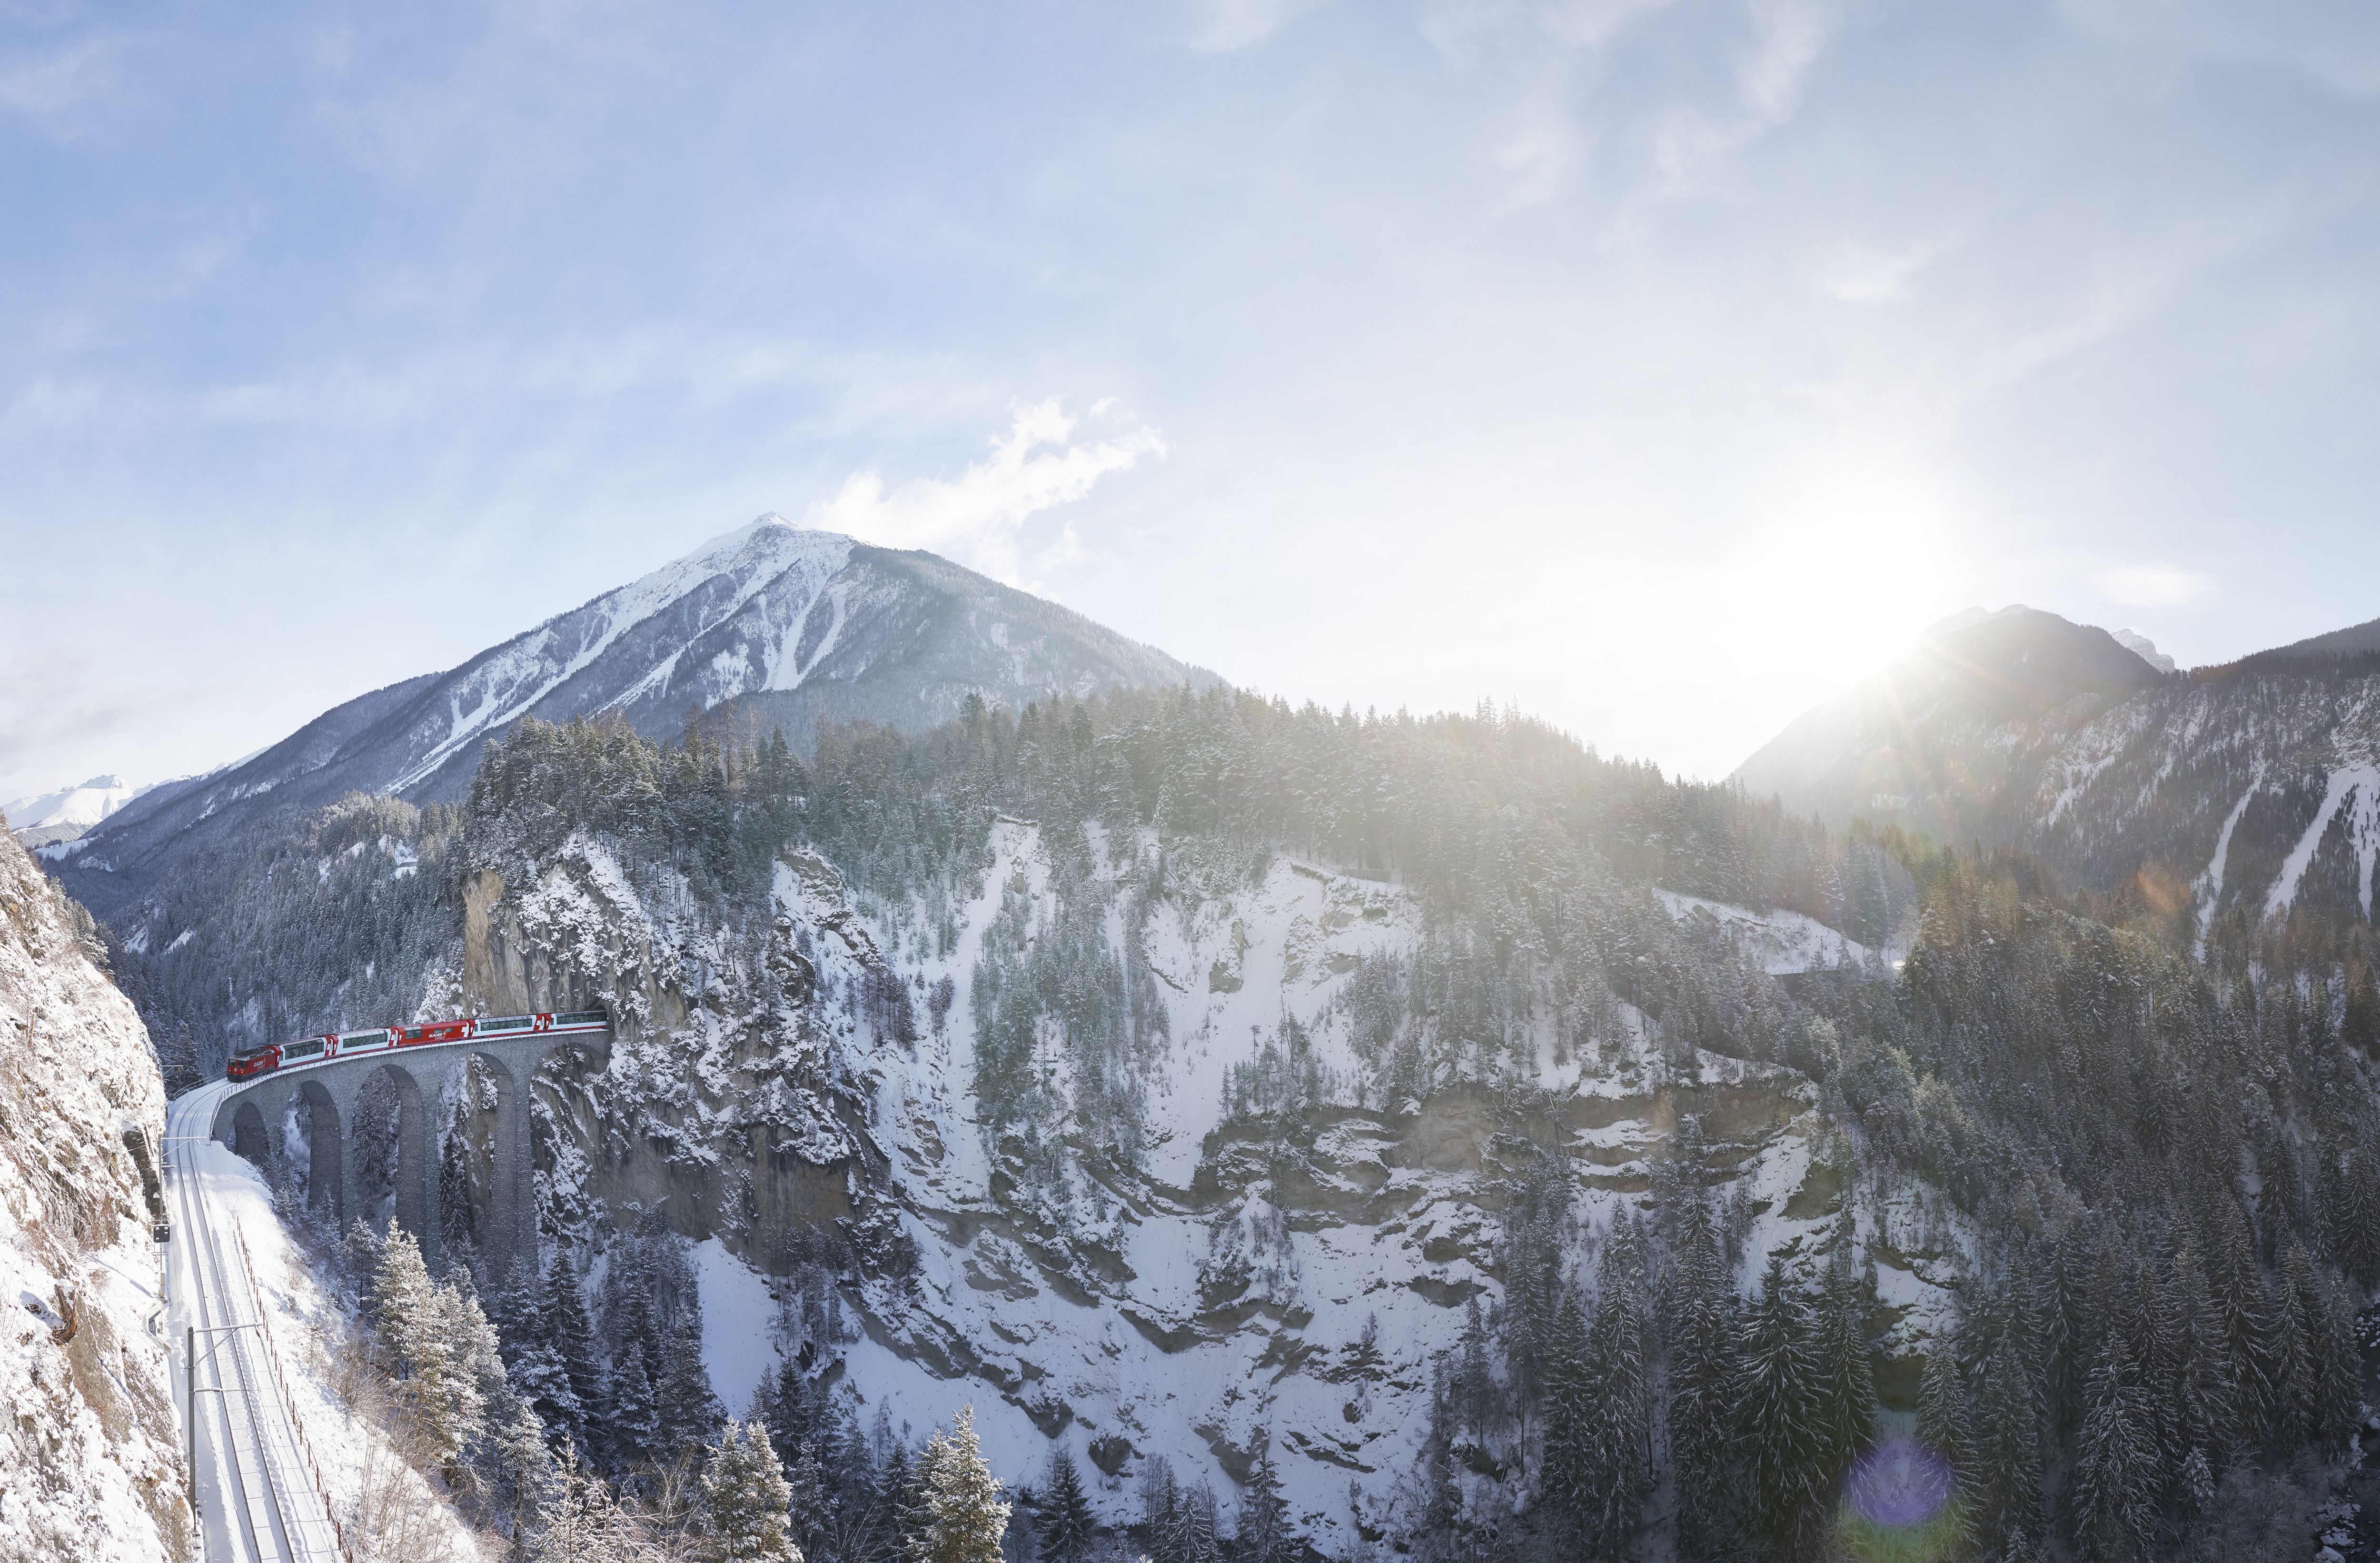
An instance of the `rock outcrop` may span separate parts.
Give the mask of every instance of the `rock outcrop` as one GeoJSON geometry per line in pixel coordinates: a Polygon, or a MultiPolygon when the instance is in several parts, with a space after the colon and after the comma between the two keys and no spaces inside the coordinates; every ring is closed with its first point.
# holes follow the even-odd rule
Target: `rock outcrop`
{"type": "Polygon", "coordinates": [[[162,1328],[162,1269],[152,1228],[164,1215],[161,1182],[164,1097],[144,1029],[133,1007],[98,963],[99,942],[90,919],[59,894],[14,840],[0,833],[0,1300],[7,1305],[0,1342],[0,1560],[160,1560],[188,1556],[190,1520],[162,1328]]]}

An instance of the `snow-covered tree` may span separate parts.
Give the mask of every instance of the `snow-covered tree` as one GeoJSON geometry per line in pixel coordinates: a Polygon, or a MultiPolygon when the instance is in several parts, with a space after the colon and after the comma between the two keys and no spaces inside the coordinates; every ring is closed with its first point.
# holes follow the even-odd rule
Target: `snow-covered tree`
{"type": "Polygon", "coordinates": [[[542,1525],[546,1508],[553,1499],[558,1480],[557,1464],[546,1438],[545,1429],[530,1403],[523,1396],[509,1396],[490,1434],[488,1458],[494,1473],[497,1497],[505,1510],[516,1545],[523,1547],[542,1525]]]}
{"type": "Polygon", "coordinates": [[[1287,1505],[1275,1465],[1271,1461],[1269,1441],[1260,1439],[1242,1496],[1235,1531],[1235,1553],[1247,1563],[1282,1563],[1295,1549],[1295,1539],[1290,1525],[1287,1505]]]}
{"type": "Polygon", "coordinates": [[[1720,1236],[1712,1227],[1707,1208],[1697,1199],[1681,1227],[1670,1273],[1668,1325],[1669,1444],[1676,1492],[1679,1552],[1690,1563],[1722,1557],[1730,1548],[1736,1501],[1732,1429],[1736,1374],[1736,1299],[1720,1236]]]}
{"type": "Polygon", "coordinates": [[[785,1467],[788,1496],[785,1505],[791,1535],[807,1555],[822,1556],[832,1527],[832,1501],[815,1445],[805,1439],[785,1467]]]}
{"type": "Polygon", "coordinates": [[[1043,1563],[1080,1563],[1089,1551],[1096,1535],[1094,1519],[1076,1468],[1070,1455],[1062,1447],[1052,1451],[1048,1485],[1035,1507],[1039,1533],[1038,1554],[1043,1563]]]}
{"type": "Polygon", "coordinates": [[[982,1458],[972,1418],[972,1406],[963,1407],[950,1434],[937,1434],[927,1446],[918,1461],[917,1475],[929,1519],[913,1557],[917,1563],[1002,1563],[1002,1543],[1009,1515],[1009,1505],[1002,1499],[1002,1486],[982,1458]]]}
{"type": "Polygon", "coordinates": [[[2084,1388],[2084,1414],[2075,1452],[2075,1519],[2077,1534],[2088,1557],[2105,1563],[2124,1563],[2145,1557],[2154,1540],[2156,1522],[2156,1447],[2150,1421],[2150,1407],[2120,1344],[2110,1341],[2084,1388]]]}
{"type": "Polygon", "coordinates": [[[1815,1496],[1825,1445],[1817,1425],[1817,1366],[1812,1348],[1809,1312],[1784,1270],[1782,1258],[1772,1254],[1759,1290],[1744,1320],[1739,1355],[1737,1388],[1743,1480],[1755,1520],[1780,1551],[1790,1550],[1815,1496]]]}
{"type": "Polygon", "coordinates": [[[700,1481],[702,1502],[702,1557],[706,1563],[802,1563],[803,1554],[787,1532],[788,1484],[763,1426],[756,1423],[730,1423],[723,1428],[700,1481]]]}
{"type": "Polygon", "coordinates": [[[1843,1212],[1836,1227],[1834,1249],[1828,1257],[1815,1322],[1816,1398],[1814,1419],[1820,1447],[1819,1467],[1823,1479],[1840,1471],[1868,1442],[1873,1424],[1875,1393],[1870,1357],[1867,1300],[1854,1264],[1855,1223],[1850,1188],[1846,1183],[1843,1212]]]}
{"type": "Polygon", "coordinates": [[[625,1513],[601,1477],[579,1465],[575,1448],[565,1446],[542,1520],[527,1551],[531,1563],[658,1563],[657,1555],[628,1514],[625,1513]]]}
{"type": "Polygon", "coordinates": [[[689,1309],[681,1315],[667,1342],[664,1365],[657,1389],[658,1448],[666,1455],[685,1447],[710,1441],[727,1418],[711,1385],[703,1356],[699,1315],[689,1309]]]}
{"type": "Polygon", "coordinates": [[[2040,1541],[2044,1413],[2039,1380],[2020,1337],[2013,1311],[1999,1325],[1998,1337],[1985,1360],[1979,1391],[1977,1412],[1978,1471],[1984,1488],[1985,1534],[1987,1541],[2003,1548],[2019,1536],[2030,1544],[2040,1541]]]}
{"type": "Polygon", "coordinates": [[[530,1404],[541,1423],[560,1435],[575,1437],[585,1412],[572,1386],[567,1369],[546,1320],[535,1273],[524,1270],[500,1297],[499,1336],[505,1356],[507,1377],[516,1393],[530,1404]]]}
{"type": "Polygon", "coordinates": [[[568,1399],[556,1395],[541,1413],[552,1416],[549,1425],[566,1434],[583,1447],[590,1444],[589,1420],[601,1406],[603,1380],[593,1329],[577,1276],[564,1252],[557,1248],[540,1300],[539,1317],[541,1344],[562,1366],[568,1399]]]}
{"type": "Polygon", "coordinates": [[[393,1222],[381,1244],[371,1287],[371,1311],[376,1343],[392,1373],[400,1376],[410,1373],[420,1359],[431,1324],[432,1282],[415,1237],[393,1222]]]}
{"type": "Polygon", "coordinates": [[[1950,1523],[1961,1544],[1973,1543],[1977,1529],[1977,1449],[1965,1378],[1961,1367],[1957,1340],[1938,1337],[1927,1356],[1921,1382],[1915,1432],[1919,1441],[1949,1465],[1954,1478],[1950,1523]]]}

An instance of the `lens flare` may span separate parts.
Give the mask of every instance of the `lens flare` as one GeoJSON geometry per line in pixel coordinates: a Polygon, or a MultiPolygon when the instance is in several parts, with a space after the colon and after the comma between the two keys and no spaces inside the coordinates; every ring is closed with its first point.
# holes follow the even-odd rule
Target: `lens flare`
{"type": "Polygon", "coordinates": [[[1952,1465],[1939,1454],[1909,1437],[1895,1437],[1861,1455],[1846,1476],[1837,1516],[1837,1536],[1848,1555],[1874,1563],[1922,1563],[1948,1557],[1965,1532],[1965,1507],[1952,1465]]]}

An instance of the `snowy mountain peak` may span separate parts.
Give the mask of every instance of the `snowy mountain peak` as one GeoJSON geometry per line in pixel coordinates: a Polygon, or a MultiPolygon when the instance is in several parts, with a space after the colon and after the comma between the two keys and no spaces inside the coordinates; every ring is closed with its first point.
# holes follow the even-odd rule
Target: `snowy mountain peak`
{"type": "Polygon", "coordinates": [[[30,848],[76,838],[150,789],[129,786],[120,775],[106,773],[68,788],[7,800],[0,809],[18,840],[30,848]]]}
{"type": "Polygon", "coordinates": [[[716,535],[656,574],[699,564],[714,564],[734,559],[756,546],[764,551],[781,547],[791,539],[806,537],[849,548],[854,540],[844,535],[804,528],[778,512],[764,512],[745,525],[716,535]]]}
{"type": "Polygon", "coordinates": [[[769,513],[439,674],[426,675],[352,700],[250,759],[160,794],[107,824],[73,861],[74,893],[104,917],[140,893],[185,847],[237,830],[241,820],[290,806],[319,807],[352,790],[397,793],[419,802],[461,797],[486,742],[528,716],[550,722],[615,716],[650,737],[678,737],[692,717],[731,706],[737,727],[808,749],[822,723],[870,722],[913,731],[955,716],[970,697],[995,707],[1081,697],[1120,686],[1212,685],[1216,678],[1058,606],[922,553],[880,549],[769,513]]]}
{"type": "Polygon", "coordinates": [[[2171,656],[2160,652],[2149,638],[2129,628],[2110,631],[2117,642],[2138,654],[2151,665],[2162,672],[2170,674],[2177,671],[2177,664],[2171,656]]]}

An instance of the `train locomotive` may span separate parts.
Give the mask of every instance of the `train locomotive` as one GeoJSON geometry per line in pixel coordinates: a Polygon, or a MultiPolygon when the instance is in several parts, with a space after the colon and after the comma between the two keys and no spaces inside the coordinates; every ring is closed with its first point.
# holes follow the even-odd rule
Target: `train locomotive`
{"type": "Polygon", "coordinates": [[[469,1017],[408,1025],[330,1033],[249,1049],[233,1056],[225,1068],[227,1081],[246,1081],[267,1073],[317,1065],[345,1057],[412,1047],[466,1042],[480,1038],[500,1039],[515,1033],[565,1033],[603,1032],[609,1026],[607,1013],[595,1010],[492,1018],[469,1017]]]}

